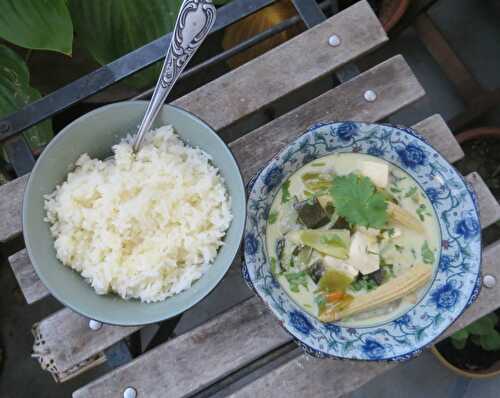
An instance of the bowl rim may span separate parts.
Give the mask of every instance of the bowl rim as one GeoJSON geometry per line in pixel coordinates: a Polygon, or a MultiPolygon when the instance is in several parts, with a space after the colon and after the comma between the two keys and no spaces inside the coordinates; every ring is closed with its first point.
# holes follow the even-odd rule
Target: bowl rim
{"type": "MultiPolygon", "coordinates": [[[[238,187],[243,193],[243,220],[241,228],[238,232],[239,238],[229,254],[230,259],[224,269],[208,288],[191,302],[180,307],[167,317],[163,316],[152,317],[146,322],[137,323],[133,322],[113,322],[82,310],[69,301],[61,297],[57,291],[39,269],[36,258],[32,253],[30,240],[27,234],[27,223],[28,199],[33,181],[33,176],[45,154],[51,147],[55,146],[65,133],[82,120],[92,115],[104,112],[108,112],[114,108],[139,104],[147,105],[150,101],[144,100],[128,100],[105,105],[84,114],[79,117],[60,130],[47,145],[39,156],[28,178],[23,195],[21,216],[22,234],[28,256],[37,275],[49,292],[53,296],[62,304],[78,314],[88,319],[95,320],[104,324],[114,326],[144,326],[164,321],[184,313],[209,295],[219,284],[227,273],[239,252],[246,227],[247,209],[247,197],[246,188],[240,166],[232,150],[209,124],[191,112],[177,106],[165,103],[161,110],[171,108],[192,118],[207,128],[213,135],[216,141],[223,146],[236,165],[238,187]]],[[[210,267],[199,279],[192,283],[195,283],[210,271],[210,267]]],[[[121,300],[128,301],[117,295],[113,295],[121,300]]],[[[150,304],[166,302],[168,298],[164,300],[150,304]]],[[[83,283],[86,283],[80,275],[83,283]]],[[[188,291],[191,287],[183,291],[188,291]]],[[[150,303],[140,303],[146,305],[150,303]]]]}
{"type": "MultiPolygon", "coordinates": [[[[247,284],[266,305],[279,322],[282,327],[302,349],[305,353],[318,358],[332,358],[340,360],[348,360],[370,362],[399,362],[413,358],[421,354],[423,350],[432,346],[440,336],[462,316],[464,312],[477,298],[481,290],[481,282],[483,242],[481,223],[478,234],[480,252],[478,264],[478,272],[474,286],[470,294],[466,299],[464,306],[446,328],[428,342],[420,346],[415,345],[412,349],[405,353],[382,358],[362,358],[336,355],[311,346],[288,329],[286,317],[280,315],[269,305],[267,296],[255,287],[248,271],[246,250],[244,248],[244,260],[241,267],[243,277],[247,284]]],[[[480,219],[480,211],[477,199],[477,195],[470,184],[458,170],[455,166],[450,163],[428,140],[413,128],[391,123],[383,123],[349,120],[337,120],[316,123],[305,129],[303,133],[294,138],[291,142],[280,149],[259,169],[251,179],[247,187],[248,196],[247,203],[250,199],[254,185],[264,171],[293,145],[302,138],[318,128],[331,125],[350,124],[381,127],[386,127],[399,130],[404,134],[410,135],[439,154],[440,158],[453,170],[465,187],[475,210],[478,222],[480,219]]],[[[245,229],[244,240],[246,242],[247,233],[251,233],[247,222],[245,229]]],[[[437,261],[438,266],[443,254],[441,249],[437,261]]],[[[299,309],[310,317],[314,317],[297,305],[299,309]]],[[[351,329],[371,328],[371,326],[365,327],[352,327],[351,329]]],[[[373,327],[383,327],[391,321],[373,327]]],[[[306,164],[305,162],[294,171],[296,171],[306,164]]],[[[411,308],[417,307],[421,301],[411,308]]],[[[279,188],[283,181],[278,184],[279,188]]],[[[433,203],[430,197],[429,202],[433,203]]],[[[427,296],[427,292],[422,299],[427,296]]],[[[408,311],[400,315],[405,315],[408,311]]]]}

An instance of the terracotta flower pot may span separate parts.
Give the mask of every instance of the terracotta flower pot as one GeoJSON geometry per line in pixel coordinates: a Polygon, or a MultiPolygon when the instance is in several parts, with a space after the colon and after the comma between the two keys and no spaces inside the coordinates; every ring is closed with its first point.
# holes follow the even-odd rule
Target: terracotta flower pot
{"type": "Polygon", "coordinates": [[[406,11],[410,3],[410,0],[380,0],[379,13],[379,18],[385,30],[388,31],[400,20],[406,11]]]}
{"type": "Polygon", "coordinates": [[[484,138],[496,138],[500,139],[500,127],[480,127],[468,130],[467,130],[456,135],[457,141],[461,144],[465,142],[479,139],[484,138]]]}

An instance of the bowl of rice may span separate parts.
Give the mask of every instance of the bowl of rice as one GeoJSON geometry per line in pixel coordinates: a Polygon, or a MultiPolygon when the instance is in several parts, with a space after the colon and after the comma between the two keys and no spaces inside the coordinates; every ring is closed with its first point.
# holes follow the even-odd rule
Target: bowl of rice
{"type": "Polygon", "coordinates": [[[23,201],[23,234],[30,259],[40,279],[59,301],[84,316],[107,324],[122,325],[143,325],[168,319],[187,310],[207,295],[221,280],[237,254],[244,229],[246,208],[245,189],[237,163],[228,147],[208,125],[190,113],[172,106],[164,106],[151,131],[147,134],[141,150],[136,154],[132,151],[132,138],[148,103],[141,101],[130,101],[106,106],[84,115],[63,129],[51,142],[40,156],[28,180],[23,201]]]}

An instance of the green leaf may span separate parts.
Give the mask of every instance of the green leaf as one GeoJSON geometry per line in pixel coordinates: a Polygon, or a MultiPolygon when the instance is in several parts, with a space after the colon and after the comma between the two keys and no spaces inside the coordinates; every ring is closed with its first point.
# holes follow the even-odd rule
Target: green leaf
{"type": "Polygon", "coordinates": [[[273,224],[277,221],[278,215],[279,214],[275,211],[271,211],[269,214],[268,219],[269,224],[273,224]]]}
{"type": "Polygon", "coordinates": [[[402,253],[404,249],[404,247],[400,245],[396,244],[394,246],[396,250],[400,253],[402,253]]]}
{"type": "Polygon", "coordinates": [[[500,333],[495,330],[490,333],[490,334],[482,336],[480,336],[480,344],[483,349],[487,351],[493,351],[500,350],[500,333]]]}
{"type": "Polygon", "coordinates": [[[472,335],[471,334],[470,339],[474,345],[481,346],[481,342],[480,340],[481,336],[477,335],[472,335]]]}
{"type": "Polygon", "coordinates": [[[430,248],[427,241],[426,240],[422,246],[421,251],[422,258],[425,264],[433,264],[435,260],[435,256],[433,252],[430,248]]]}
{"type": "Polygon", "coordinates": [[[52,0],[48,1],[36,0],[1,0],[0,5],[0,37],[12,43],[25,48],[57,51],[68,55],[72,54],[73,27],[70,15],[65,0],[52,0]]]}
{"type": "Polygon", "coordinates": [[[387,204],[382,194],[376,191],[376,188],[369,178],[351,173],[346,176],[336,176],[333,180],[333,185],[330,191],[332,197],[338,214],[346,219],[349,224],[377,228],[381,228],[387,223],[387,204]]]}
{"type": "Polygon", "coordinates": [[[496,315],[494,314],[490,314],[477,320],[471,324],[466,327],[467,331],[471,334],[477,335],[481,336],[490,334],[491,332],[495,330],[495,326],[497,322],[496,315]],[[493,315],[493,317],[491,316],[489,315],[493,315]]]}
{"type": "MultiPolygon", "coordinates": [[[[29,103],[41,97],[40,93],[29,85],[29,74],[27,66],[21,58],[12,50],[5,46],[0,45],[0,118],[14,112],[29,103]]],[[[25,131],[23,134],[32,149],[40,148],[47,144],[53,136],[52,125],[49,119],[25,131]]]]}
{"type": "Polygon", "coordinates": [[[287,180],[283,183],[282,188],[282,192],[281,199],[282,203],[285,203],[289,201],[291,196],[289,191],[290,181],[291,180],[287,180]]]}
{"type": "MultiPolygon", "coordinates": [[[[70,0],[69,5],[75,29],[76,38],[89,52],[96,61],[102,65],[106,64],[137,48],[142,46],[173,30],[177,16],[182,0],[150,0],[146,1],[130,0],[70,0]]],[[[140,88],[152,86],[156,81],[161,70],[161,62],[156,64],[135,75],[128,80],[133,85],[140,88]]]]}
{"type": "Polygon", "coordinates": [[[284,275],[288,282],[290,286],[290,290],[293,292],[298,293],[300,290],[300,286],[302,286],[307,289],[307,275],[305,271],[300,271],[302,272],[290,273],[292,272],[286,273],[284,275]]]}
{"type": "Polygon", "coordinates": [[[455,349],[460,350],[464,349],[467,343],[467,339],[461,340],[451,339],[451,342],[455,349]]]}
{"type": "Polygon", "coordinates": [[[461,341],[466,341],[469,336],[469,333],[466,328],[464,328],[454,333],[450,336],[452,340],[461,341]]]}
{"type": "Polygon", "coordinates": [[[368,291],[372,290],[378,287],[377,283],[371,278],[367,276],[362,276],[362,277],[351,283],[351,288],[355,291],[359,291],[363,289],[365,289],[368,291]]]}
{"type": "Polygon", "coordinates": [[[417,192],[417,188],[415,187],[411,187],[405,195],[404,197],[407,198],[412,196],[416,194],[417,192]]]}

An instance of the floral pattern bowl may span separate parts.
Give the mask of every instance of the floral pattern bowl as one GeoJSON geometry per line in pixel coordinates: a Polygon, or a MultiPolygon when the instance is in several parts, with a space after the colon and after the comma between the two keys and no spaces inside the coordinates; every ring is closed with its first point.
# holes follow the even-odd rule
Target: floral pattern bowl
{"type": "Polygon", "coordinates": [[[306,352],[317,357],[331,357],[345,359],[401,361],[409,359],[417,355],[449,327],[476,298],[480,290],[481,232],[477,202],[474,193],[459,173],[422,137],[412,129],[387,125],[350,122],[316,124],[276,156],[253,178],[248,187],[249,195],[244,243],[244,263],[241,269],[246,282],[269,307],[285,328],[306,352]],[[306,163],[334,152],[356,152],[370,154],[384,159],[408,172],[423,188],[432,204],[438,219],[442,241],[438,266],[429,289],[421,300],[407,312],[391,321],[374,326],[353,328],[334,323],[326,324],[305,312],[287,295],[272,275],[266,254],[265,235],[267,217],[271,204],[283,181],[306,163]]]}

